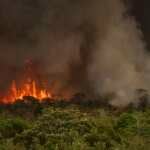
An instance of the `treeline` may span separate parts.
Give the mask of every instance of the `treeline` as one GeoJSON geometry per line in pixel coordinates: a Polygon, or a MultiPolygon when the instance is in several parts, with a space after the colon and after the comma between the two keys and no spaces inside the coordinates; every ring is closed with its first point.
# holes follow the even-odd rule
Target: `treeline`
{"type": "Polygon", "coordinates": [[[19,99],[17,100],[12,104],[6,104],[0,103],[0,113],[7,113],[7,114],[20,116],[28,118],[33,118],[38,116],[42,114],[43,109],[47,108],[52,106],[56,108],[61,108],[70,107],[74,105],[80,108],[85,110],[86,109],[92,110],[101,108],[111,112],[111,113],[122,112],[130,110],[137,110],[142,111],[145,109],[150,107],[149,99],[149,95],[143,90],[138,90],[138,95],[139,93],[138,99],[135,100],[135,103],[131,103],[125,107],[115,107],[111,105],[110,104],[110,100],[113,99],[113,94],[102,96],[103,97],[90,98],[83,94],[79,93],[75,95],[70,99],[69,100],[63,99],[50,99],[48,98],[41,101],[33,97],[27,96],[23,97],[23,99],[19,99]]]}

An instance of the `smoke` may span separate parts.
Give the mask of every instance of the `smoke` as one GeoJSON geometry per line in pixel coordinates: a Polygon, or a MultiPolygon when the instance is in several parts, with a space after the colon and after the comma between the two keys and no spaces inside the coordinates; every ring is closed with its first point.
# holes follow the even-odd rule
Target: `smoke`
{"type": "Polygon", "coordinates": [[[136,89],[144,89],[149,90],[148,79],[149,72],[147,67],[149,63],[148,62],[148,54],[145,49],[145,44],[142,40],[142,34],[138,26],[133,17],[126,14],[127,10],[121,1],[117,0],[111,4],[112,8],[111,16],[109,24],[107,28],[107,32],[100,41],[98,39],[97,46],[95,52],[92,57],[92,62],[89,66],[89,79],[96,84],[94,86],[95,92],[103,94],[114,93],[115,97],[111,100],[110,104],[117,106],[125,106],[132,102],[134,103],[137,97],[136,89]]]}
{"type": "MultiPolygon", "coordinates": [[[[72,94],[78,92],[84,92],[89,94],[100,95],[112,93],[116,95],[111,101],[111,104],[117,106],[124,106],[135,101],[137,89],[144,89],[149,90],[149,69],[148,54],[145,49],[145,44],[142,38],[142,34],[134,18],[129,15],[127,8],[122,0],[75,0],[60,0],[35,0],[22,0],[24,1],[17,0],[13,2],[10,0],[0,0],[0,34],[0,63],[3,72],[0,76],[0,78],[9,83],[13,78],[18,78],[18,74],[16,74],[16,69],[19,73],[19,69],[23,67],[26,59],[39,60],[42,71],[48,78],[49,84],[54,92],[59,93],[72,94]],[[15,71],[13,70],[6,71],[6,68],[10,68],[15,66],[15,71]]],[[[0,87],[8,84],[0,81],[0,87]]]]}

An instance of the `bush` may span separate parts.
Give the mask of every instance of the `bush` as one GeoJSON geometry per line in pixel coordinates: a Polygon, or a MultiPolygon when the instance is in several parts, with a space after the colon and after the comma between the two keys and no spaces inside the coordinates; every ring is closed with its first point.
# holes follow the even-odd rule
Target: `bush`
{"type": "Polygon", "coordinates": [[[0,132],[1,138],[9,138],[14,137],[18,134],[19,134],[24,131],[24,130],[28,128],[28,124],[25,120],[17,118],[12,118],[8,119],[2,118],[4,119],[0,119],[0,132]]]}
{"type": "Polygon", "coordinates": [[[37,118],[27,121],[23,119],[11,117],[6,116],[0,119],[0,138],[1,136],[0,145],[0,149],[9,150],[73,150],[148,150],[150,145],[150,111],[147,107],[143,112],[133,110],[129,112],[123,112],[118,115],[111,114],[111,111],[108,111],[97,108],[93,109],[73,106],[58,107],[53,105],[48,108],[44,109],[42,115],[37,118]]]}

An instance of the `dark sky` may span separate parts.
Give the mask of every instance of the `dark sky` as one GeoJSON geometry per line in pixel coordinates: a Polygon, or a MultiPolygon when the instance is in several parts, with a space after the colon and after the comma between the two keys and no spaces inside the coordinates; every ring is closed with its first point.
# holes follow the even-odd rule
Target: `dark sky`
{"type": "Polygon", "coordinates": [[[149,49],[150,47],[150,1],[148,0],[131,0],[132,4],[132,13],[136,18],[139,23],[142,30],[144,34],[144,37],[147,42],[149,49]]]}
{"type": "MultiPolygon", "coordinates": [[[[46,9],[44,3],[40,0],[35,0],[37,1],[31,0],[16,0],[11,3],[11,0],[0,0],[0,20],[1,18],[0,27],[0,35],[7,35],[10,39],[14,39],[14,35],[20,39],[25,38],[27,35],[28,37],[28,32],[32,31],[32,28],[35,28],[39,23],[40,25],[40,19],[38,18],[42,18],[42,16],[46,9]],[[19,22],[21,23],[18,23],[17,18],[19,18],[19,22]],[[40,13],[38,14],[34,14],[38,12],[40,13]],[[7,13],[7,17],[6,15],[7,13]]],[[[150,12],[150,0],[125,0],[128,1],[130,4],[131,2],[131,11],[132,15],[134,15],[139,23],[142,30],[144,34],[144,36],[147,41],[147,43],[150,43],[150,22],[149,18],[150,12]]],[[[149,46],[150,48],[150,44],[148,44],[149,46]]],[[[47,0],[44,1],[47,2],[47,0]]]]}

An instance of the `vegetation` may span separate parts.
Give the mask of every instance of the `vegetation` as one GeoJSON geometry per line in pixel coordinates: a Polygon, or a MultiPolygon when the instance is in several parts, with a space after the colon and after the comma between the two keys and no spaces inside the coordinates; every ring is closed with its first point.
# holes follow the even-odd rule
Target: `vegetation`
{"type": "Polygon", "coordinates": [[[75,104],[69,104],[62,101],[56,102],[43,103],[39,103],[33,99],[29,101],[19,101],[12,105],[6,105],[8,106],[1,105],[0,124],[0,150],[149,150],[150,144],[150,109],[146,108],[142,110],[133,109],[126,109],[126,111],[119,111],[106,109],[98,107],[91,107],[88,105],[85,107],[75,104]]]}

